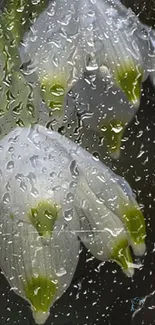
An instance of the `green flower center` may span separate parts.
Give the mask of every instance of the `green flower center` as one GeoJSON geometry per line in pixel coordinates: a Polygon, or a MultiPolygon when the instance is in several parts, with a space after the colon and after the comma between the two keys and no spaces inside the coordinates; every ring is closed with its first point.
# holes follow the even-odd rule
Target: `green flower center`
{"type": "Polygon", "coordinates": [[[141,67],[137,66],[133,66],[133,64],[129,62],[127,62],[127,66],[123,68],[121,65],[121,67],[117,69],[116,78],[116,80],[121,89],[123,90],[126,95],[128,99],[133,105],[137,105],[138,102],[138,105],[140,100],[141,94],[141,86],[143,73],[141,67]]]}
{"type": "Polygon", "coordinates": [[[37,206],[33,208],[31,208],[28,214],[28,217],[30,221],[36,229],[38,231],[39,235],[44,237],[51,236],[52,230],[53,232],[54,225],[57,219],[59,210],[58,209],[56,206],[48,202],[39,202],[37,206]]]}
{"type": "Polygon", "coordinates": [[[132,264],[133,262],[130,250],[127,239],[123,239],[125,240],[121,240],[114,248],[111,255],[111,258],[116,261],[117,264],[121,266],[124,271],[127,271],[130,267],[129,263],[132,264]]]}
{"type": "Polygon", "coordinates": [[[124,212],[123,215],[123,221],[127,230],[128,230],[133,241],[136,245],[143,243],[144,243],[146,235],[146,229],[145,222],[143,214],[141,210],[135,207],[123,207],[124,212]]]}
{"type": "Polygon", "coordinates": [[[34,276],[30,278],[29,278],[24,285],[25,294],[27,299],[28,299],[32,306],[35,311],[40,311],[44,312],[48,311],[51,306],[53,300],[57,290],[57,284],[49,278],[41,276],[34,277],[34,276]]]}

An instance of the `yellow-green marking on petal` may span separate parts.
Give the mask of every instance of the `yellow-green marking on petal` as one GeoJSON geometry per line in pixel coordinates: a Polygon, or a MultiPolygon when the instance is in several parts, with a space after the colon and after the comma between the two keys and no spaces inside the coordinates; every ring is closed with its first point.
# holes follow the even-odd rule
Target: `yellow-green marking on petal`
{"type": "Polygon", "coordinates": [[[54,299],[57,289],[57,284],[49,278],[41,276],[32,276],[32,277],[28,279],[24,285],[24,289],[26,297],[31,304],[33,312],[34,319],[38,319],[37,323],[39,324],[43,324],[46,320],[46,319],[49,315],[48,313],[54,299]],[[39,317],[41,319],[45,319],[44,322],[39,321],[39,317]]]}
{"type": "Polygon", "coordinates": [[[123,67],[117,68],[116,79],[117,82],[126,95],[128,99],[134,106],[138,107],[139,105],[141,94],[141,90],[142,78],[143,74],[142,70],[138,65],[133,66],[133,64],[129,62],[123,67]]]}
{"type": "Polygon", "coordinates": [[[104,134],[107,147],[109,152],[114,158],[118,158],[120,153],[121,139],[122,139],[125,128],[125,123],[121,121],[116,119],[113,119],[107,124],[102,125],[101,130],[104,134]]]}
{"type": "Polygon", "coordinates": [[[128,247],[128,242],[125,238],[124,240],[122,240],[114,247],[111,255],[111,259],[115,260],[117,264],[121,266],[123,270],[124,273],[129,276],[133,276],[133,272],[134,273],[132,266],[131,268],[131,264],[133,264],[133,262],[129,246],[128,247]]]}
{"type": "Polygon", "coordinates": [[[61,113],[62,115],[62,111],[64,103],[65,94],[66,94],[65,88],[65,84],[61,79],[60,81],[56,79],[54,81],[52,78],[52,80],[45,78],[44,77],[41,83],[41,88],[43,96],[44,99],[47,105],[52,111],[54,113],[59,114],[61,113]]]}
{"type": "Polygon", "coordinates": [[[6,21],[6,25],[9,30],[11,30],[13,36],[17,43],[18,45],[20,41],[21,41],[24,34],[28,29],[33,19],[35,19],[42,10],[47,7],[48,1],[46,0],[42,0],[38,1],[37,5],[33,4],[31,0],[5,0],[4,12],[3,14],[5,17],[6,21]]]}
{"type": "Polygon", "coordinates": [[[41,236],[46,237],[44,238],[51,236],[51,234],[53,230],[55,222],[58,216],[58,213],[59,211],[57,206],[48,202],[44,201],[45,202],[39,202],[37,206],[32,208],[31,209],[28,214],[29,219],[40,235],[41,236]]]}
{"type": "Polygon", "coordinates": [[[13,220],[15,219],[15,217],[11,212],[10,217],[10,219],[13,220]]]}
{"type": "Polygon", "coordinates": [[[136,255],[143,255],[145,251],[145,245],[146,231],[145,220],[142,212],[139,207],[136,207],[124,206],[123,220],[123,222],[128,232],[132,242],[134,251],[136,255]]]}

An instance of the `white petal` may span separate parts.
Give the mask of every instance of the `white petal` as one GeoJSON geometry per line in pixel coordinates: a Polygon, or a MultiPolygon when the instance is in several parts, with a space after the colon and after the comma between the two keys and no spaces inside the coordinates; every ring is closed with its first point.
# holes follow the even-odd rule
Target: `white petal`
{"type": "Polygon", "coordinates": [[[150,55],[151,59],[151,64],[150,73],[150,77],[153,84],[155,87],[155,30],[151,30],[150,36],[151,40],[152,47],[151,50],[152,50],[150,55]]]}
{"type": "Polygon", "coordinates": [[[79,7],[80,5],[78,1],[73,2],[59,0],[55,2],[51,2],[46,10],[41,14],[32,27],[30,33],[25,37],[24,46],[25,50],[21,49],[21,55],[24,59],[24,52],[28,53],[31,63],[29,67],[30,71],[36,69],[36,72],[39,78],[44,97],[48,106],[53,110],[59,111],[63,105],[64,96],[74,83],[82,74],[85,68],[87,52],[87,46],[84,38],[85,34],[85,30],[80,30],[80,25],[83,21],[82,16],[79,21],[79,7]]]}
{"type": "Polygon", "coordinates": [[[81,228],[80,229],[79,236],[85,245],[95,257],[102,261],[109,259],[113,259],[122,267],[124,272],[129,276],[133,276],[134,270],[130,268],[129,263],[132,263],[132,259],[128,245],[128,239],[127,234],[122,223],[118,217],[104,205],[104,203],[97,198],[94,192],[92,192],[90,188],[83,177],[82,177],[81,181],[78,186],[76,200],[77,210],[80,217],[81,228]]]}
{"type": "Polygon", "coordinates": [[[101,49],[98,51],[99,57],[99,65],[106,64],[108,65],[112,72],[115,80],[119,86],[123,89],[127,97],[135,107],[139,107],[141,86],[141,81],[143,73],[143,63],[141,53],[135,38],[134,33],[134,29],[136,25],[136,18],[135,20],[135,24],[132,24],[132,30],[130,27],[130,19],[132,19],[133,14],[126,9],[126,14],[120,12],[119,8],[117,6],[110,6],[109,2],[95,1],[95,4],[93,6],[93,10],[95,11],[96,19],[95,32],[96,30],[96,46],[101,49]]]}
{"type": "Polygon", "coordinates": [[[42,236],[49,236],[53,228],[53,222],[63,214],[65,218],[65,211],[72,211],[75,192],[76,190],[76,176],[71,169],[72,163],[72,158],[58,140],[52,139],[48,136],[48,130],[45,128],[41,128],[37,126],[30,128],[17,128],[1,140],[1,160],[0,165],[2,185],[0,189],[0,204],[10,210],[10,213],[18,220],[25,220],[28,222],[32,222],[42,236]]]}
{"type": "Polygon", "coordinates": [[[50,308],[56,300],[65,292],[71,281],[75,271],[78,260],[79,250],[79,242],[73,233],[71,233],[69,227],[66,227],[66,232],[60,231],[60,225],[63,226],[63,220],[57,225],[54,236],[46,245],[43,240],[38,234],[34,227],[30,224],[25,222],[16,222],[16,220],[10,218],[9,211],[5,211],[1,209],[0,217],[1,227],[0,245],[1,249],[0,260],[0,265],[8,281],[15,292],[30,302],[34,317],[37,324],[43,324],[46,319],[49,315],[50,308]],[[51,289],[49,292],[49,286],[50,285],[51,289]],[[70,251],[70,247],[72,247],[72,251],[70,251]]]}
{"type": "Polygon", "coordinates": [[[131,196],[132,190],[126,192],[127,186],[123,188],[122,183],[112,171],[102,163],[100,161],[96,161],[94,157],[79,146],[74,144],[69,140],[62,136],[56,133],[52,133],[52,137],[61,137],[62,144],[65,146],[72,157],[76,161],[79,168],[82,172],[89,186],[98,199],[102,201],[110,211],[112,211],[121,219],[127,230],[129,238],[129,241],[136,255],[143,255],[146,249],[145,244],[146,231],[145,226],[145,221],[142,213],[135,199],[134,195],[131,196]]]}
{"type": "Polygon", "coordinates": [[[120,153],[121,138],[122,138],[125,128],[132,119],[136,113],[135,108],[127,101],[126,97],[122,91],[113,83],[112,78],[107,69],[104,73],[94,72],[94,74],[90,76],[85,74],[84,77],[77,82],[73,89],[73,96],[77,94],[76,105],[76,109],[74,104],[68,96],[68,102],[70,99],[70,103],[65,107],[65,114],[68,118],[68,122],[69,122],[77,118],[73,114],[77,112],[81,117],[81,119],[84,125],[83,132],[85,132],[85,127],[89,128],[89,129],[98,133],[105,138],[105,142],[108,148],[109,153],[114,157],[118,156],[120,153]]]}

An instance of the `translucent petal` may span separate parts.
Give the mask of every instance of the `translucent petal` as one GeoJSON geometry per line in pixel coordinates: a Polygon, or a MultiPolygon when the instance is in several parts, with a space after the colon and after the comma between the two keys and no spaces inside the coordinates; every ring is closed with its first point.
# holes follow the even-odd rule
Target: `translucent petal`
{"type": "Polygon", "coordinates": [[[85,35],[86,33],[82,24],[82,30],[79,24],[83,22],[82,15],[79,21],[79,14],[80,2],[65,1],[59,0],[50,3],[48,7],[39,17],[33,25],[29,34],[25,37],[24,44],[24,51],[21,50],[22,57],[24,52],[27,53],[31,61],[29,67],[28,67],[30,71],[35,69],[39,79],[43,96],[47,104],[52,110],[54,112],[58,113],[62,109],[64,97],[66,93],[77,79],[81,76],[84,71],[87,53],[87,44],[85,40],[85,35]]]}
{"type": "MultiPolygon", "coordinates": [[[[105,143],[111,156],[114,158],[118,158],[120,154],[121,139],[123,136],[125,128],[135,115],[136,111],[134,107],[127,101],[126,97],[122,91],[113,83],[111,76],[105,67],[102,67],[102,74],[98,71],[90,75],[88,73],[84,75],[82,79],[77,82],[73,89],[73,94],[78,94],[76,101],[76,111],[81,117],[84,126],[96,132],[101,136],[105,138],[105,143]],[[105,69],[103,73],[103,68],[105,69]]],[[[68,118],[69,123],[73,118],[73,114],[75,109],[73,101],[68,104],[70,105],[66,105],[65,110],[65,114],[68,118]]]]}
{"type": "Polygon", "coordinates": [[[85,245],[95,257],[103,261],[107,259],[112,259],[116,261],[122,268],[125,274],[129,276],[133,276],[134,271],[131,265],[133,264],[132,259],[128,245],[128,239],[127,234],[122,223],[118,217],[104,205],[104,203],[99,200],[94,193],[93,193],[83,177],[78,187],[76,199],[77,209],[80,219],[81,228],[80,229],[79,236],[85,245]]]}
{"type": "Polygon", "coordinates": [[[150,55],[151,61],[150,77],[153,84],[155,87],[155,30],[151,30],[151,34],[150,36],[151,38],[152,50],[150,55]]]}
{"type": "Polygon", "coordinates": [[[141,54],[143,58],[144,68],[143,81],[145,81],[149,75],[152,69],[152,56],[154,56],[153,51],[154,51],[154,47],[151,38],[151,29],[147,26],[140,23],[140,21],[137,21],[137,28],[136,28],[134,33],[137,41],[137,43],[141,51],[141,54]]]}
{"type": "MultiPolygon", "coordinates": [[[[71,155],[76,161],[79,168],[82,172],[90,188],[97,198],[104,203],[105,206],[119,217],[125,226],[128,233],[129,241],[136,255],[143,255],[146,249],[145,244],[146,231],[145,226],[145,222],[143,214],[135,199],[135,196],[131,194],[131,190],[127,191],[128,186],[122,187],[122,181],[120,187],[120,180],[117,180],[117,176],[107,167],[102,163],[94,159],[92,155],[87,152],[79,146],[74,144],[69,140],[62,136],[61,138],[63,144],[67,149],[71,155]]],[[[60,135],[55,133],[55,137],[59,137],[60,135]]]]}
{"type": "Polygon", "coordinates": [[[99,65],[106,64],[110,68],[114,78],[119,87],[123,90],[127,97],[130,102],[136,107],[140,106],[139,105],[141,93],[141,85],[143,73],[143,62],[140,50],[136,42],[134,34],[134,30],[136,22],[132,25],[132,29],[130,28],[129,19],[130,21],[131,11],[126,10],[126,14],[122,13],[119,9],[117,5],[118,4],[111,6],[109,2],[95,1],[93,8],[95,12],[96,19],[95,23],[96,41],[96,46],[101,49],[98,51],[98,55],[99,65]]]}
{"type": "Polygon", "coordinates": [[[65,224],[64,219],[59,220],[59,222],[55,224],[55,229],[52,237],[46,244],[41,236],[40,237],[34,227],[30,224],[26,222],[18,222],[14,216],[10,214],[9,210],[5,209],[1,209],[0,216],[1,229],[0,244],[0,265],[13,290],[19,295],[28,300],[31,305],[33,316],[37,324],[44,324],[50,313],[50,308],[56,300],[65,292],[71,281],[77,265],[79,252],[79,243],[73,232],[76,225],[76,220],[69,225],[65,224]],[[73,249],[70,251],[70,246],[73,249]]]}
{"type": "Polygon", "coordinates": [[[10,212],[16,220],[31,222],[35,227],[40,235],[48,238],[51,234],[55,220],[63,215],[67,217],[67,211],[72,217],[74,197],[76,189],[77,175],[74,174],[71,168],[72,158],[63,147],[60,142],[55,139],[51,139],[48,135],[48,130],[43,127],[36,126],[28,128],[17,128],[2,139],[0,143],[1,147],[1,160],[0,165],[2,185],[0,189],[0,204],[10,210],[10,212]]]}

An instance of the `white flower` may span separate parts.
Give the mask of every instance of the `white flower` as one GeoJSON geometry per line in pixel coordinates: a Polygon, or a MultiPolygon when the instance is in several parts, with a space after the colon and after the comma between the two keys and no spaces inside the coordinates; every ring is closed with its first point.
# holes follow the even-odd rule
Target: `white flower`
{"type": "MultiPolygon", "coordinates": [[[[79,1],[64,1],[60,0],[58,1],[52,1],[47,8],[39,17],[33,25],[30,32],[26,35],[23,46],[25,46],[20,50],[23,61],[27,56],[27,60],[32,60],[28,68],[30,72],[35,70],[39,78],[43,96],[47,104],[52,110],[57,112],[61,111],[63,105],[64,97],[68,91],[76,81],[82,74],[85,68],[86,60],[91,44],[87,44],[85,40],[85,24],[83,16],[86,14],[87,7],[79,1]],[[79,11],[83,10],[83,14],[79,17],[79,11]]],[[[91,24],[90,17],[88,21],[89,27],[91,24]]]]}
{"type": "Polygon", "coordinates": [[[74,207],[74,196],[76,191],[77,175],[72,168],[72,159],[59,140],[49,137],[47,129],[39,126],[35,126],[28,128],[17,128],[1,140],[0,145],[1,154],[0,169],[1,188],[0,189],[0,245],[1,249],[0,260],[0,265],[4,273],[10,284],[17,293],[30,302],[35,321],[39,324],[43,324],[49,315],[50,308],[56,299],[58,299],[67,288],[71,281],[77,264],[79,252],[79,244],[76,233],[79,228],[79,224],[74,207]]]}
{"type": "Polygon", "coordinates": [[[30,128],[17,128],[1,140],[1,162],[0,164],[2,185],[0,189],[1,203],[7,206],[15,217],[20,220],[22,218],[33,223],[41,235],[47,237],[50,235],[51,228],[57,217],[61,216],[64,212],[73,208],[73,203],[75,191],[76,179],[72,174],[70,167],[72,162],[72,159],[64,149],[60,142],[54,140],[49,137],[45,128],[37,126],[30,128]],[[49,217],[45,212],[47,209],[49,212],[49,217]],[[49,218],[52,214],[54,218],[49,218]]]}
{"type": "MultiPolygon", "coordinates": [[[[106,65],[111,70],[114,79],[117,84],[124,92],[129,100],[135,107],[139,106],[141,94],[141,83],[147,76],[147,68],[145,59],[143,56],[143,50],[141,52],[141,47],[143,48],[143,43],[146,41],[140,43],[135,31],[139,30],[141,26],[138,19],[134,13],[129,9],[125,8],[119,1],[109,1],[95,0],[92,6],[96,16],[95,27],[96,41],[98,60],[99,66],[106,65]],[[99,46],[101,50],[98,50],[99,46]]],[[[147,49],[147,55],[149,51],[149,46],[147,49]]]]}
{"type": "Polygon", "coordinates": [[[102,69],[102,76],[99,71],[95,72],[90,76],[85,74],[85,76],[77,82],[73,90],[73,94],[78,94],[76,101],[75,99],[76,107],[73,101],[70,100],[69,105],[66,105],[65,110],[65,116],[67,116],[69,123],[74,117],[74,113],[78,113],[84,126],[82,131],[85,132],[85,127],[93,131],[97,132],[100,136],[104,137],[105,143],[110,154],[114,158],[118,158],[120,154],[121,139],[122,139],[125,129],[128,124],[134,117],[136,113],[136,109],[128,101],[124,93],[115,85],[109,72],[105,67],[104,75],[102,69]]]}
{"type": "MultiPolygon", "coordinates": [[[[135,255],[143,255],[146,249],[145,242],[146,233],[144,216],[141,210],[129,185],[122,177],[118,176],[102,163],[100,161],[96,161],[93,156],[79,146],[74,144],[69,140],[62,136],[61,137],[61,143],[65,146],[72,157],[77,163],[77,165],[82,174],[85,181],[90,188],[90,192],[94,192],[94,197],[98,198],[99,202],[96,202],[96,210],[100,205],[100,200],[106,207],[106,208],[116,215],[120,219],[124,225],[128,234],[129,242],[133,249],[135,255]]],[[[60,135],[55,132],[55,137],[60,137],[60,135]]],[[[82,207],[82,201],[81,204],[82,207]]]]}
{"type": "Polygon", "coordinates": [[[113,260],[117,263],[122,267],[124,273],[128,276],[132,277],[134,273],[133,263],[128,241],[128,236],[124,226],[120,219],[113,213],[111,209],[107,208],[106,203],[99,199],[94,191],[93,192],[83,176],[77,190],[76,203],[76,207],[80,220],[81,227],[80,228],[79,236],[85,245],[94,256],[100,260],[104,261],[108,259],[113,260]]]}
{"type": "MultiPolygon", "coordinates": [[[[72,162],[71,167],[72,171],[77,177],[77,182],[76,193],[74,197],[74,205],[78,211],[78,215],[84,214],[87,218],[85,232],[91,229],[87,227],[88,223],[95,231],[95,235],[100,230],[101,236],[97,235],[97,242],[98,242],[97,247],[101,247],[103,242],[105,247],[102,258],[114,258],[123,268],[125,273],[129,275],[133,275],[132,260],[128,246],[128,242],[132,247],[136,255],[143,255],[146,249],[145,244],[146,231],[145,230],[145,220],[132,191],[129,185],[120,177],[114,174],[110,169],[100,162],[94,160],[93,156],[79,146],[75,144],[68,139],[56,132],[50,131],[46,131],[50,140],[59,142],[71,158],[72,162]],[[86,208],[84,203],[86,199],[86,208]],[[94,220],[98,220],[97,224],[94,220]],[[123,250],[123,254],[119,253],[123,250]],[[110,233],[111,238],[108,237],[110,233]],[[93,226],[96,224],[96,228],[93,226]],[[96,219],[94,216],[95,212],[96,219]]],[[[80,237],[84,242],[85,233],[82,237],[80,231],[80,237]]],[[[96,251],[95,257],[100,254],[96,251]]],[[[87,247],[90,244],[86,244],[87,247]]]]}
{"type": "Polygon", "coordinates": [[[55,227],[52,233],[52,237],[47,244],[32,225],[24,220],[19,221],[10,213],[12,212],[1,208],[0,219],[0,266],[12,289],[19,295],[25,299],[30,303],[34,319],[37,324],[44,324],[50,313],[50,308],[59,297],[66,291],[72,280],[78,262],[79,250],[79,242],[71,230],[70,226],[65,225],[64,220],[59,220],[55,223],[55,227]]]}
{"type": "MultiPolygon", "coordinates": [[[[6,228],[7,224],[18,228],[18,224],[31,225],[40,239],[42,243],[48,247],[54,244],[54,234],[60,229],[65,230],[69,233],[79,235],[81,239],[94,255],[102,260],[109,259],[113,259],[122,267],[124,272],[129,276],[133,276],[133,265],[129,247],[130,243],[136,255],[142,255],[145,251],[145,221],[129,185],[121,178],[117,176],[108,168],[103,164],[94,160],[93,156],[80,147],[58,133],[49,130],[43,127],[38,125],[28,128],[17,128],[1,140],[0,146],[1,152],[1,162],[0,166],[1,174],[0,205],[1,209],[2,233],[7,233],[6,228]],[[79,217],[77,218],[76,210],[79,217]],[[80,220],[81,230],[79,225],[80,220]]],[[[3,259],[2,258],[1,263],[3,267],[3,259]]],[[[21,226],[20,233],[23,229],[21,226]]],[[[9,235],[12,236],[11,230],[9,235]]]]}
{"type": "Polygon", "coordinates": [[[72,86],[82,75],[86,67],[89,57],[92,57],[99,67],[105,65],[109,68],[115,82],[124,92],[128,99],[135,107],[139,106],[141,94],[141,85],[143,80],[148,76],[149,47],[150,37],[139,37],[143,28],[135,14],[131,10],[126,8],[118,1],[89,0],[65,1],[60,0],[51,2],[48,7],[38,18],[31,28],[31,32],[26,35],[24,41],[21,51],[22,60],[30,60],[29,69],[30,73],[35,71],[38,75],[44,98],[48,106],[54,111],[58,112],[62,108],[65,95],[72,86]]]}

